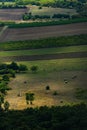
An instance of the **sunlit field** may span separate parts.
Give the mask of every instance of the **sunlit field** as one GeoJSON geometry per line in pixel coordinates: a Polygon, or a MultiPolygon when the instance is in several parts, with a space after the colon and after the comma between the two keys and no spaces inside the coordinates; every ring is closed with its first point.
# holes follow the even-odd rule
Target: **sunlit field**
{"type": "MultiPolygon", "coordinates": [[[[66,59],[54,60],[44,61],[22,62],[18,62],[18,64],[23,64],[27,65],[28,69],[28,72],[26,73],[17,74],[15,79],[12,79],[9,84],[12,90],[8,91],[8,93],[6,96],[6,101],[7,99],[10,103],[10,108],[13,109],[22,109],[32,106],[26,104],[25,95],[26,92],[33,92],[35,95],[35,99],[33,103],[32,107],[48,105],[47,106],[57,105],[76,104],[74,103],[86,102],[87,100],[87,98],[83,98],[80,93],[80,99],[76,97],[78,96],[77,93],[80,90],[78,89],[87,91],[86,85],[87,87],[87,81],[86,83],[87,77],[86,79],[87,71],[87,58],[78,58],[74,59],[74,58],[72,59],[66,59]],[[38,70],[36,73],[32,73],[30,69],[31,65],[32,66],[34,65],[38,66],[38,70]],[[50,86],[50,90],[46,90],[46,86],[48,85],[50,86]],[[20,96],[17,95],[21,94],[20,95],[20,96]]],[[[84,96],[86,94],[85,92],[84,96]]]]}

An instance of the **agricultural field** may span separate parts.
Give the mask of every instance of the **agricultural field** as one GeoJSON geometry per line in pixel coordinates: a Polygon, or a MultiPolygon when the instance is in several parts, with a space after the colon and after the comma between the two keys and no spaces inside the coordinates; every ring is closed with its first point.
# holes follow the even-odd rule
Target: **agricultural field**
{"type": "Polygon", "coordinates": [[[0,9],[0,21],[17,21],[22,20],[22,15],[27,12],[27,8],[23,9],[0,9]]]}
{"type": "Polygon", "coordinates": [[[1,57],[5,57],[8,56],[6,57],[11,56],[23,56],[21,55],[26,56],[38,55],[53,54],[67,53],[74,52],[87,52],[87,45],[79,45],[77,46],[72,46],[64,47],[52,48],[38,49],[24,50],[10,51],[0,51],[0,59],[1,57]]]}
{"type": "Polygon", "coordinates": [[[78,14],[75,9],[59,8],[46,7],[42,7],[42,9],[39,9],[39,6],[34,5],[30,5],[26,7],[30,8],[29,9],[29,12],[31,12],[33,16],[34,15],[48,15],[53,16],[55,14],[65,14],[74,15],[78,14]]]}
{"type": "Polygon", "coordinates": [[[7,28],[0,37],[0,42],[11,41],[20,41],[34,39],[36,39],[47,38],[52,37],[67,36],[79,34],[87,34],[87,22],[83,23],[85,22],[81,23],[72,24],[62,25],[52,26],[40,27],[20,28],[7,28]]]}
{"type": "Polygon", "coordinates": [[[87,15],[85,11],[86,9],[86,0],[78,2],[76,0],[64,0],[56,1],[56,6],[54,0],[22,0],[24,1],[17,0],[15,4],[13,0],[11,2],[1,3],[0,8],[0,71],[0,130],[59,130],[87,130],[87,67],[87,15]],[[55,12],[58,14],[63,14],[71,16],[76,15],[81,16],[80,18],[76,18],[70,17],[58,20],[50,21],[44,21],[37,21],[32,22],[32,18],[31,21],[22,21],[22,15],[27,12],[30,12],[34,15],[48,15],[52,16],[55,12]],[[79,3],[81,4],[79,9],[77,14],[76,10],[79,3]],[[5,7],[4,4],[8,4],[5,7]],[[13,4],[10,7],[9,4],[13,4]],[[81,10],[83,11],[81,15],[81,10]],[[34,5],[32,6],[28,4],[34,5]],[[26,9],[25,4],[27,7],[26,9]],[[3,9],[7,8],[9,9],[3,9]]]}
{"type": "MultiPolygon", "coordinates": [[[[51,17],[55,14],[64,14],[73,15],[77,15],[78,14],[75,9],[68,9],[64,8],[66,9],[60,8],[56,8],[48,7],[44,7],[41,9],[39,9],[39,6],[31,5],[27,5],[27,8],[22,9],[18,8],[20,9],[15,8],[17,9],[0,9],[0,21],[6,21],[4,20],[11,21],[16,21],[17,22],[18,21],[23,22],[23,17],[22,19],[23,14],[28,13],[30,13],[31,11],[32,15],[40,15],[41,16],[46,15],[50,15],[51,17]]],[[[29,20],[31,23],[32,21],[31,19],[31,21],[29,20]]]]}
{"type": "MultiPolygon", "coordinates": [[[[4,57],[4,62],[10,63],[13,59],[13,61],[18,61],[12,57],[15,57],[13,56],[19,57],[19,60],[18,65],[22,64],[27,66],[28,67],[28,71],[24,73],[22,73],[16,74],[15,78],[10,80],[9,85],[9,87],[12,89],[8,91],[6,97],[5,95],[5,100],[9,101],[10,105],[10,109],[24,109],[28,107],[38,107],[46,105],[49,106],[55,105],[54,106],[70,105],[82,102],[86,103],[87,99],[86,97],[87,87],[86,89],[87,84],[86,79],[87,81],[87,76],[86,78],[87,72],[87,45],[80,45],[78,46],[72,46],[55,48],[37,49],[33,50],[5,51],[0,51],[0,56],[2,62],[4,57]],[[26,104],[25,93],[28,92],[33,92],[35,95],[35,100],[33,101],[33,105],[28,105],[26,104]],[[36,57],[42,55],[40,60],[29,61],[26,57],[31,55],[34,59],[36,54],[36,57]],[[65,53],[62,58],[52,58],[52,54],[59,55],[63,54],[64,53],[65,53]],[[32,72],[30,68],[33,66],[37,66],[38,68],[37,72],[32,72]],[[43,60],[43,56],[47,54],[51,55],[49,60],[43,60]],[[47,85],[51,87],[50,88],[49,90],[45,90],[47,85]],[[67,54],[71,57],[66,58],[66,54],[67,54]],[[77,52],[81,55],[76,56],[77,52]],[[9,62],[8,58],[12,58],[9,62]],[[24,56],[25,58],[24,62],[23,60],[24,56]],[[83,57],[82,56],[81,58],[82,54],[84,54],[83,57]]],[[[45,59],[48,56],[46,55],[45,59]]]]}

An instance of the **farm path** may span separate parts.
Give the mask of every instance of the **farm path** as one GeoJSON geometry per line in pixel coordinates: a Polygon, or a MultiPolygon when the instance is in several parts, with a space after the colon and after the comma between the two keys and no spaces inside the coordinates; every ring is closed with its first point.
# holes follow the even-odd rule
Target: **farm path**
{"type": "Polygon", "coordinates": [[[29,55],[31,56],[28,55],[24,56],[26,55],[18,56],[10,56],[2,57],[4,56],[0,57],[0,61],[3,62],[19,61],[30,61],[41,60],[45,60],[58,59],[74,58],[87,58],[87,52],[71,52],[69,53],[64,53],[56,54],[52,54],[38,55],[29,55]]]}
{"type": "Polygon", "coordinates": [[[36,27],[20,28],[9,28],[5,31],[0,39],[0,42],[13,41],[21,41],[25,40],[38,39],[45,38],[54,37],[65,36],[76,35],[83,34],[87,34],[87,22],[85,23],[77,23],[64,25],[48,26],[40,27],[36,27]]]}
{"type": "Polygon", "coordinates": [[[0,37],[8,27],[9,26],[4,26],[0,32],[0,37]]]}

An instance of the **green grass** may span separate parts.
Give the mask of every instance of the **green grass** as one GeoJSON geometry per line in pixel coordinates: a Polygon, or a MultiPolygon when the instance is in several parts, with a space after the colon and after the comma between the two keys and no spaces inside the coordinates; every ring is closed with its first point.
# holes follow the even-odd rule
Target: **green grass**
{"type": "Polygon", "coordinates": [[[87,45],[81,45],[79,46],[74,46],[66,47],[52,48],[41,49],[27,50],[12,51],[0,51],[0,57],[3,56],[14,56],[29,55],[37,55],[52,54],[62,53],[75,52],[82,52],[87,51],[87,45]]]}
{"type": "Polygon", "coordinates": [[[87,89],[79,88],[77,88],[76,91],[76,98],[78,99],[82,99],[87,100],[87,89]]]}
{"type": "Polygon", "coordinates": [[[51,60],[37,61],[31,61],[17,62],[20,64],[21,63],[27,65],[27,66],[30,72],[30,67],[34,65],[38,66],[39,70],[37,70],[41,73],[45,74],[49,72],[62,71],[87,71],[87,58],[73,58],[71,59],[65,59],[51,60]]]}
{"type": "MultiPolygon", "coordinates": [[[[41,4],[54,3],[54,0],[36,0],[38,1],[34,0],[22,0],[26,3],[35,2],[39,2],[41,4]]],[[[76,0],[71,0],[73,1],[78,1],[76,0]]],[[[59,0],[62,1],[64,0],[59,0]]],[[[69,0],[69,1],[70,1],[70,0],[69,0]]]]}
{"type": "Polygon", "coordinates": [[[15,50],[19,50],[34,49],[48,48],[59,47],[65,47],[70,46],[83,45],[87,45],[87,36],[86,34],[84,35],[70,36],[61,37],[55,38],[49,38],[37,40],[20,41],[16,42],[10,42],[0,43],[0,48],[1,52],[3,50],[12,50],[10,51],[15,50]]]}

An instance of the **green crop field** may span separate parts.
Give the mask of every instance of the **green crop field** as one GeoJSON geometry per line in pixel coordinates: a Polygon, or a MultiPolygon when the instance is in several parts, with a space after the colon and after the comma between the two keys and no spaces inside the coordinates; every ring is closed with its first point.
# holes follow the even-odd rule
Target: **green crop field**
{"type": "Polygon", "coordinates": [[[37,55],[52,54],[64,53],[75,52],[83,52],[87,51],[87,45],[81,45],[79,46],[74,46],[66,47],[52,48],[40,49],[26,50],[12,51],[0,51],[0,57],[5,56],[15,56],[30,55],[37,55]]]}
{"type": "Polygon", "coordinates": [[[84,35],[69,36],[65,36],[56,38],[49,38],[38,40],[32,40],[24,41],[12,42],[8,42],[0,43],[0,49],[1,51],[5,50],[9,51],[7,50],[20,50],[33,49],[46,48],[61,47],[73,46],[80,45],[87,45],[87,36],[86,34],[84,35]]]}
{"type": "Polygon", "coordinates": [[[39,68],[38,72],[39,71],[45,72],[43,71],[45,70],[47,72],[53,71],[51,72],[56,71],[64,70],[71,71],[79,70],[82,71],[87,70],[87,58],[72,58],[70,59],[62,59],[54,60],[50,60],[46,61],[48,60],[40,61],[31,61],[27,62],[29,61],[23,62],[18,62],[19,64],[22,63],[28,66],[28,68],[29,68],[34,65],[38,66],[39,68]]]}

